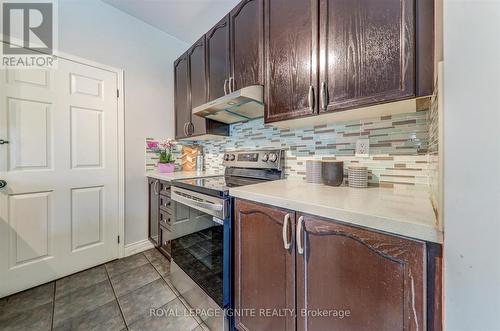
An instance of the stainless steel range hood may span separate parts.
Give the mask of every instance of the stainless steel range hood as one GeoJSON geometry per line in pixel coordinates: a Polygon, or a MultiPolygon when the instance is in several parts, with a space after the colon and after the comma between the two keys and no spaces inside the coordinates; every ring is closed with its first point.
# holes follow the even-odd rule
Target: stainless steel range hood
{"type": "Polygon", "coordinates": [[[241,89],[204,104],[192,109],[192,114],[225,123],[230,124],[256,118],[263,117],[264,113],[263,90],[263,86],[259,85],[252,85],[241,89]]]}

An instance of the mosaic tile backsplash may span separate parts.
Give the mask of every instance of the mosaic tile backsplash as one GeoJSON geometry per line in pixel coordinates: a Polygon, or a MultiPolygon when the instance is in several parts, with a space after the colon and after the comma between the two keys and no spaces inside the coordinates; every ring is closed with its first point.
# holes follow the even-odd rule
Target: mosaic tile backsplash
{"type": "Polygon", "coordinates": [[[429,186],[429,114],[428,110],[418,112],[360,120],[341,122],[330,125],[325,125],[295,129],[285,129],[270,125],[265,125],[261,119],[231,125],[231,136],[220,140],[196,142],[204,148],[206,170],[215,170],[224,171],[221,162],[224,152],[234,150],[273,148],[281,148],[286,150],[286,158],[285,169],[287,177],[305,177],[305,161],[309,159],[338,160],[344,161],[345,168],[352,163],[367,165],[370,172],[369,179],[370,185],[377,185],[386,187],[429,186]],[[370,141],[370,157],[355,157],[356,140],[367,137],[370,141]]]}

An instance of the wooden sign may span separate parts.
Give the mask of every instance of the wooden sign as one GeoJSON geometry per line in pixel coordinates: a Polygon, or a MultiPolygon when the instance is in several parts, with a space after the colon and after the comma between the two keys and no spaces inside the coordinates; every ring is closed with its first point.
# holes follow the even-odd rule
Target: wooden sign
{"type": "Polygon", "coordinates": [[[198,155],[202,153],[202,147],[198,145],[195,145],[191,146],[183,146],[182,149],[182,153],[180,157],[180,161],[182,169],[182,171],[196,171],[196,159],[198,155]]]}

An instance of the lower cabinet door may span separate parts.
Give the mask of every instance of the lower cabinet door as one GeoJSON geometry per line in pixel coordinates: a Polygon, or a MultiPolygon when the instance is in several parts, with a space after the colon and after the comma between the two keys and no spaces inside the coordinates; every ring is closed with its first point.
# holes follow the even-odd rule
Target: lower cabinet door
{"type": "MultiPolygon", "coordinates": [[[[347,331],[400,330],[425,330],[425,298],[424,294],[425,270],[425,243],[401,238],[349,226],[311,216],[298,214],[297,225],[297,330],[338,330],[347,331]]],[[[257,238],[270,229],[252,233],[257,238]]],[[[270,253],[262,255],[264,261],[272,263],[268,258],[270,253]]],[[[261,277],[253,272],[254,277],[261,277]]],[[[268,278],[262,275],[261,279],[268,278]]]]}
{"type": "Polygon", "coordinates": [[[235,250],[234,277],[235,307],[238,313],[236,317],[236,328],[241,331],[266,331],[295,330],[295,261],[294,232],[295,216],[294,212],[252,203],[242,200],[236,200],[235,215],[235,228],[234,232],[235,250]],[[289,244],[286,249],[285,244],[289,244]]]}

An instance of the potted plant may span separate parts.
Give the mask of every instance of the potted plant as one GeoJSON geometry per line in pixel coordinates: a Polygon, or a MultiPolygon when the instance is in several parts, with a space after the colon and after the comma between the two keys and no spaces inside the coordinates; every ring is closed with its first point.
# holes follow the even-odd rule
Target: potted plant
{"type": "Polygon", "coordinates": [[[148,147],[154,151],[159,155],[158,170],[161,173],[170,173],[174,172],[175,168],[175,161],[172,154],[172,149],[176,142],[171,139],[166,139],[159,143],[157,142],[148,142],[148,147]]]}

